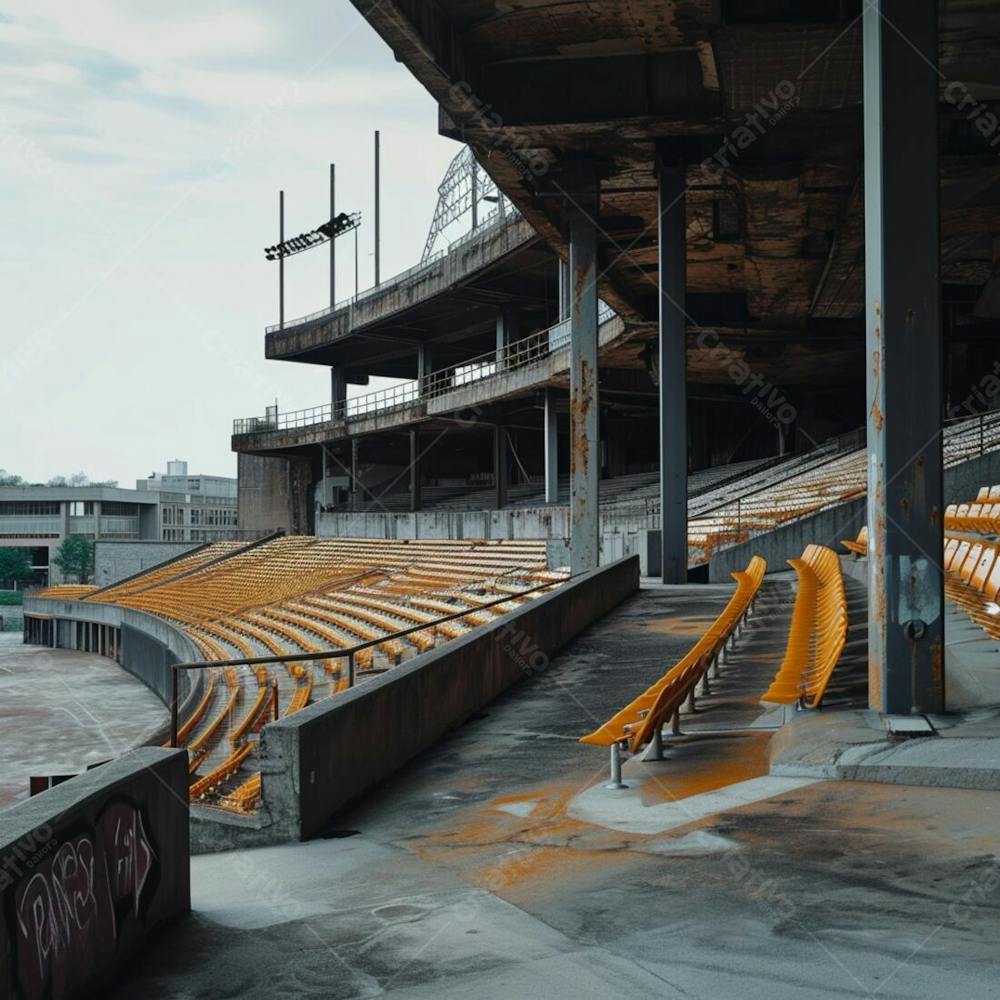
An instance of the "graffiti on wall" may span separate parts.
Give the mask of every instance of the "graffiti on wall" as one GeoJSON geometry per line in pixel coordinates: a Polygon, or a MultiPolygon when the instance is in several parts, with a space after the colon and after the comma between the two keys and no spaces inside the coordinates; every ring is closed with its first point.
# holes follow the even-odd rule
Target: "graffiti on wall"
{"type": "Polygon", "coordinates": [[[94,825],[53,842],[42,860],[23,873],[13,890],[14,956],[18,988],[26,1000],[67,997],[113,960],[119,939],[130,922],[140,922],[148,883],[156,865],[156,855],[146,833],[140,809],[130,802],[116,801],[104,806],[94,825]]]}

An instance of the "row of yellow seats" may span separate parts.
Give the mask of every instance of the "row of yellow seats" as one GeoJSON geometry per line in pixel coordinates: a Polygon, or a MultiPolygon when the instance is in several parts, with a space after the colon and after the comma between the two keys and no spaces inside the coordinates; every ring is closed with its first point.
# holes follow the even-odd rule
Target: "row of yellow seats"
{"type": "Polygon", "coordinates": [[[733,573],[737,586],[725,609],[684,657],[670,668],[656,683],[596,730],[580,739],[582,743],[604,746],[626,743],[633,753],[650,742],[668,720],[675,715],[748,612],[766,572],[766,561],[755,555],[744,571],[733,573]]]}
{"type": "Polygon", "coordinates": [[[786,703],[800,702],[805,708],[817,708],[821,703],[846,641],[848,622],[846,594],[839,559],[833,550],[824,546],[808,545],[800,559],[788,560],[798,576],[798,586],[786,650],[776,677],[762,699],[767,702],[786,703]]]}

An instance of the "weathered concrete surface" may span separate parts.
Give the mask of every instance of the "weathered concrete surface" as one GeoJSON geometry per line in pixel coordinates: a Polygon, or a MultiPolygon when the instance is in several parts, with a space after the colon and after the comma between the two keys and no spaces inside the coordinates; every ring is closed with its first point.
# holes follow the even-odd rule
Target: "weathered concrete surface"
{"type": "MultiPolygon", "coordinates": [[[[946,606],[946,642],[945,665],[947,715],[928,716],[937,735],[901,738],[888,732],[885,720],[876,712],[865,709],[825,710],[821,713],[789,713],[789,721],[772,743],[772,774],[789,777],[830,777],[850,780],[969,789],[1000,790],[1000,679],[997,668],[1000,659],[1000,645],[950,602],[946,606]]],[[[868,561],[843,558],[849,593],[864,585],[868,561]]]]}
{"type": "MultiPolygon", "coordinates": [[[[194,858],[194,915],[107,997],[172,996],[193,1000],[223,997],[427,997],[439,1000],[544,996],[556,1000],[644,996],[786,1000],[883,997],[894,1000],[957,995],[967,1000],[993,999],[1000,966],[995,944],[1000,927],[994,852],[999,825],[995,793],[819,781],[761,784],[768,767],[767,730],[697,738],[667,751],[671,759],[653,766],[633,759],[625,768],[650,809],[686,802],[692,819],[658,834],[621,831],[569,815],[571,804],[589,796],[613,804],[621,792],[605,791],[606,755],[575,740],[660,675],[722,607],[731,587],[691,586],[642,590],[425,756],[420,756],[310,843],[194,858]],[[728,785],[733,800],[705,815],[705,799],[728,785]],[[748,796],[737,784],[755,783],[768,797],[748,796]]],[[[727,719],[768,720],[751,696],[774,666],[766,650],[783,627],[777,617],[751,630],[690,728],[720,729],[727,719]]],[[[768,595],[774,613],[790,605],[788,589],[768,595]]]]}
{"type": "Polygon", "coordinates": [[[103,587],[137,574],[170,559],[175,558],[204,544],[199,542],[169,542],[157,540],[135,540],[125,541],[98,539],[94,546],[94,583],[103,587]]]}
{"type": "Polygon", "coordinates": [[[271,843],[314,836],[337,810],[390,775],[413,756],[433,746],[438,740],[521,678],[547,663],[551,655],[639,588],[638,560],[634,557],[579,576],[495,622],[426,653],[361,686],[272,723],[263,729],[259,749],[264,808],[270,823],[261,833],[271,843]]]}
{"type": "Polygon", "coordinates": [[[143,748],[91,771],[0,813],[0,1000],[68,1000],[86,995],[104,995],[104,987],[125,963],[144,950],[150,934],[166,922],[188,912],[190,905],[187,763],[186,752],[143,748]]]}
{"type": "Polygon", "coordinates": [[[97,655],[3,641],[14,636],[0,638],[0,808],[27,796],[30,775],[75,774],[90,765],[123,754],[143,741],[149,732],[164,724],[167,713],[158,698],[109,659],[97,655]]]}

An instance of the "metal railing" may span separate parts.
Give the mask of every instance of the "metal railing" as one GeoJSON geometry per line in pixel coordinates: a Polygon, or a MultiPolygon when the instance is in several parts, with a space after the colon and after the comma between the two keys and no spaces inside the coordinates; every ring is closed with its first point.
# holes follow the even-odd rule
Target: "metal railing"
{"type": "Polygon", "coordinates": [[[495,209],[489,213],[477,227],[428,258],[385,280],[380,283],[324,308],[303,316],[285,321],[283,327],[280,323],[267,326],[264,331],[268,334],[297,327],[331,315],[382,293],[387,293],[417,279],[431,276],[439,269],[444,259],[463,245],[483,236],[487,231],[497,226],[511,224],[521,218],[520,212],[511,206],[502,214],[495,209]]]}
{"type": "Polygon", "coordinates": [[[263,656],[210,661],[195,661],[171,664],[171,699],[170,748],[178,745],[179,714],[179,672],[198,669],[294,663],[319,660],[329,660],[347,657],[348,663],[348,690],[356,684],[355,656],[360,652],[423,631],[433,631],[439,626],[543,590],[552,589],[568,581],[568,576],[566,580],[552,581],[506,595],[498,599],[470,607],[445,616],[348,647],[289,654],[274,654],[263,656]]]}
{"type": "MultiPolygon", "coordinates": [[[[568,319],[501,348],[428,374],[419,379],[332,403],[285,413],[276,412],[260,417],[236,418],[233,424],[233,435],[239,435],[278,430],[295,429],[389,412],[422,403],[486,379],[495,377],[526,366],[569,348],[571,327],[568,319]]],[[[615,317],[615,312],[601,300],[598,312],[598,325],[602,324],[615,317]]]]}

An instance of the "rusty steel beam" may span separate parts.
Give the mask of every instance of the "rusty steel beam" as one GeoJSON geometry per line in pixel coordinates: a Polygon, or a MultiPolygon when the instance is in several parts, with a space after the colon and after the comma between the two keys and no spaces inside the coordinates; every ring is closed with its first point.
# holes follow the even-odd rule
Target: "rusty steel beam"
{"type": "Polygon", "coordinates": [[[659,385],[661,526],[661,574],[663,583],[678,584],[687,582],[688,549],[687,534],[687,376],[686,336],[687,328],[686,297],[686,174],[683,160],[661,151],[657,158],[658,198],[659,385]]]}
{"type": "Polygon", "coordinates": [[[937,3],[906,0],[871,0],[864,13],[864,84],[866,299],[869,567],[868,597],[869,699],[871,707],[886,713],[912,714],[944,710],[944,609],[942,555],[942,335],[940,297],[938,136],[937,3]]]}
{"type": "Polygon", "coordinates": [[[569,223],[570,265],[570,312],[571,334],[570,357],[570,565],[573,575],[599,566],[599,489],[600,467],[599,436],[597,243],[598,185],[596,166],[587,160],[568,164],[565,194],[565,213],[569,223]]]}

